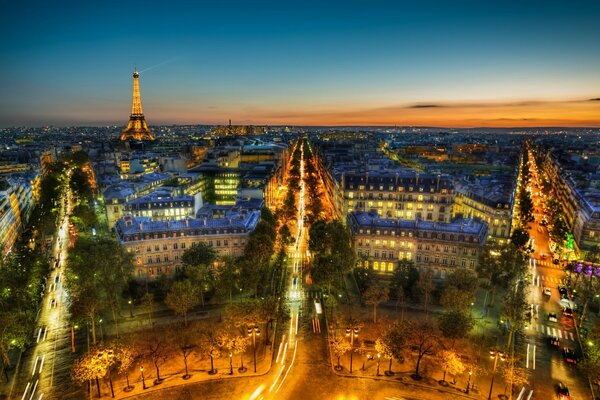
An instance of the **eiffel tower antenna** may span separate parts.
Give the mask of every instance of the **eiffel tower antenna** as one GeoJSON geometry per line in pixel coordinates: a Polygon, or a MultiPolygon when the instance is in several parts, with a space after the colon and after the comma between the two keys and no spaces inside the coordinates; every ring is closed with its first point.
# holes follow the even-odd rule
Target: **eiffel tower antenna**
{"type": "Polygon", "coordinates": [[[131,114],[130,119],[126,127],[123,131],[121,136],[121,140],[127,140],[131,139],[138,140],[155,140],[149,129],[142,111],[141,97],[139,87],[139,73],[135,67],[133,74],[133,93],[131,114]]]}

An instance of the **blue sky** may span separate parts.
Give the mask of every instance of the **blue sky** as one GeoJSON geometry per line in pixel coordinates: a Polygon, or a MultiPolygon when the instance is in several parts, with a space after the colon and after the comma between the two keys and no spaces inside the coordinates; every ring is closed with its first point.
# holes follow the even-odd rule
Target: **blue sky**
{"type": "MultiPolygon", "coordinates": [[[[11,3],[0,18],[0,126],[124,123],[128,119],[131,97],[131,73],[135,65],[141,72],[141,87],[144,110],[150,123],[225,123],[229,118],[238,123],[344,123],[347,115],[358,116],[347,120],[369,122],[370,110],[393,109],[395,114],[372,123],[413,122],[413,116],[403,117],[402,108],[421,103],[450,105],[497,104],[501,107],[523,101],[549,102],[554,107],[563,102],[600,97],[600,2],[472,2],[468,1],[378,2],[163,2],[65,2],[32,2],[11,3]]],[[[586,122],[594,112],[586,102],[578,112],[586,122]]],[[[528,110],[523,115],[539,116],[539,110],[528,110]]],[[[565,110],[565,120],[580,118],[565,110]]],[[[433,118],[438,110],[422,110],[433,118]]]]}

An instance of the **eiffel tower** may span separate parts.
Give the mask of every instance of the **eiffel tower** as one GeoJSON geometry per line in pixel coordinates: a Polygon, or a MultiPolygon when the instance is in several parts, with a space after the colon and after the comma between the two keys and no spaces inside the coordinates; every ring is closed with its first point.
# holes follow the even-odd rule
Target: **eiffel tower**
{"type": "Polygon", "coordinates": [[[137,70],[134,70],[133,75],[133,90],[132,109],[129,121],[126,128],[122,131],[121,140],[125,141],[131,139],[140,141],[143,140],[155,140],[149,129],[142,111],[142,107],[139,86],[139,74],[137,70]]]}

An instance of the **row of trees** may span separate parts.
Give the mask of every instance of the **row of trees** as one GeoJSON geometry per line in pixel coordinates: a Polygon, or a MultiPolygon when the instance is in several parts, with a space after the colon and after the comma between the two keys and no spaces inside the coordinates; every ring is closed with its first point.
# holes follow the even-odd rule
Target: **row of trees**
{"type": "MultiPolygon", "coordinates": [[[[219,258],[212,246],[204,243],[194,244],[182,254],[182,268],[180,273],[175,275],[174,279],[166,281],[166,287],[164,293],[165,304],[184,319],[184,324],[187,325],[189,311],[200,304],[204,308],[206,293],[214,293],[220,301],[231,303],[233,299],[233,294],[240,289],[245,289],[255,297],[273,294],[275,277],[282,272],[285,255],[283,248],[275,259],[271,259],[274,248],[275,230],[275,219],[267,208],[263,208],[261,218],[255,230],[251,233],[243,255],[237,258],[227,256],[219,258]]],[[[145,294],[146,303],[154,301],[152,294],[145,294]]]]}
{"type": "Polygon", "coordinates": [[[10,349],[17,348],[23,351],[31,343],[33,330],[35,326],[35,320],[45,286],[44,282],[49,271],[49,263],[47,258],[39,252],[39,249],[34,250],[27,246],[26,241],[20,240],[13,247],[11,253],[4,258],[0,259],[0,354],[4,370],[11,367],[11,362],[9,356],[10,349]]]}
{"type": "Polygon", "coordinates": [[[301,142],[297,141],[293,150],[290,162],[290,167],[288,171],[287,190],[284,201],[282,211],[282,216],[284,217],[284,221],[293,221],[297,214],[296,195],[299,191],[300,187],[300,167],[302,155],[301,142]]]}
{"type": "Polygon", "coordinates": [[[110,311],[117,334],[119,334],[119,327],[118,322],[120,311],[120,301],[132,271],[132,256],[125,251],[114,238],[94,236],[92,237],[81,237],[76,243],[75,247],[70,250],[67,261],[68,267],[65,273],[65,283],[70,295],[70,312],[73,323],[90,324],[93,343],[97,343],[96,326],[102,312],[110,311]]]}
{"type": "Polygon", "coordinates": [[[305,164],[304,168],[305,176],[304,178],[308,194],[307,217],[308,224],[313,224],[317,219],[318,221],[320,215],[323,210],[323,204],[321,198],[322,194],[320,190],[319,183],[321,179],[319,172],[316,166],[316,158],[313,153],[310,143],[305,139],[303,142],[303,148],[305,164]]]}
{"type": "MultiPolygon", "coordinates": [[[[240,372],[245,371],[243,356],[252,342],[248,334],[248,329],[258,328],[259,336],[266,345],[270,342],[272,324],[278,321],[283,323],[288,317],[282,298],[270,296],[258,299],[246,298],[227,306],[224,318],[225,326],[214,321],[196,320],[162,326],[155,325],[150,329],[127,336],[127,340],[101,344],[92,348],[75,362],[72,373],[73,379],[82,383],[95,381],[100,392],[99,380],[107,376],[111,377],[111,371],[125,375],[129,386],[129,379],[127,375],[134,363],[152,365],[155,371],[157,384],[161,382],[161,367],[172,357],[179,357],[185,370],[184,379],[190,378],[188,366],[189,357],[193,355],[201,359],[211,360],[209,374],[217,373],[213,362],[224,354],[230,355],[230,373],[233,373],[233,355],[239,355],[240,372]],[[103,356],[110,353],[109,357],[103,356]]],[[[179,282],[189,282],[188,280],[175,281],[174,286],[179,282]]]]}
{"type": "Polygon", "coordinates": [[[350,271],[355,263],[355,253],[353,247],[353,241],[349,230],[339,221],[335,220],[328,222],[322,220],[318,220],[310,226],[309,235],[309,249],[313,256],[311,271],[311,276],[315,283],[323,287],[327,288],[328,293],[332,293],[332,289],[339,290],[343,289],[343,274],[350,271]]]}
{"type": "Polygon", "coordinates": [[[69,188],[76,193],[90,193],[89,184],[85,187],[78,178],[87,157],[82,151],[74,153],[67,153],[56,162],[50,165],[48,173],[41,177],[39,193],[28,221],[29,227],[13,246],[10,253],[0,261],[0,353],[5,372],[11,365],[9,350],[16,347],[22,351],[31,343],[35,320],[40,304],[51,265],[47,251],[52,249],[43,245],[47,239],[55,234],[60,216],[65,206],[65,196],[69,188]]]}

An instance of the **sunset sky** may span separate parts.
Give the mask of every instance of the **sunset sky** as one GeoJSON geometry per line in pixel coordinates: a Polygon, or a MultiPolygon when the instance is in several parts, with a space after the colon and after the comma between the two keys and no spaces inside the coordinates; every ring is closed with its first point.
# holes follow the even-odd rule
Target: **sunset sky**
{"type": "Polygon", "coordinates": [[[600,126],[600,1],[451,1],[363,2],[343,1],[263,2],[257,1],[165,2],[37,2],[14,2],[3,7],[0,19],[0,126],[84,125],[125,124],[128,119],[131,100],[131,72],[138,66],[145,117],[150,124],[224,123],[286,125],[412,125],[460,127],[495,126],[600,126]]]}

